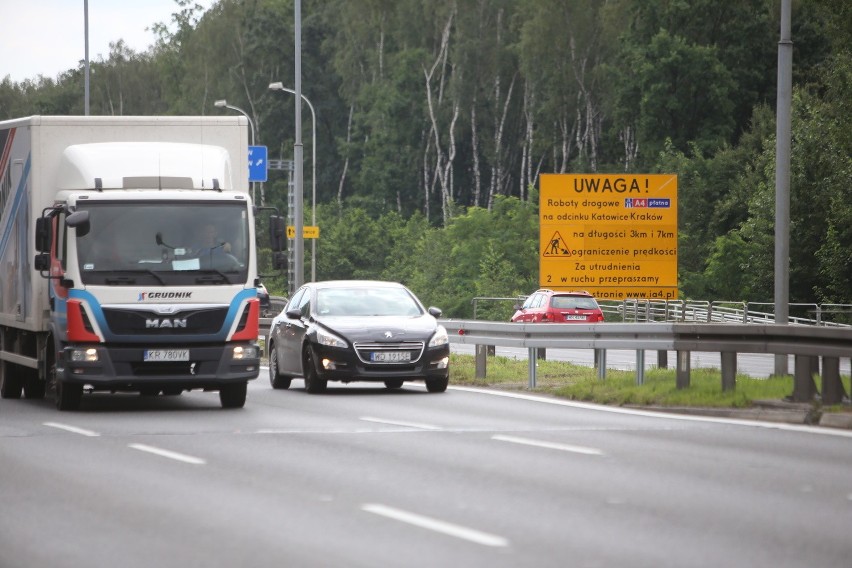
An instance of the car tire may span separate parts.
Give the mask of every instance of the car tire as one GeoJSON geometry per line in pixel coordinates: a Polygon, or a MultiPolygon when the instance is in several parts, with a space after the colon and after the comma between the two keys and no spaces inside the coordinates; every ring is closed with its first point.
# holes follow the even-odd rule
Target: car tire
{"type": "Polygon", "coordinates": [[[392,379],[383,381],[387,389],[397,389],[401,388],[404,382],[402,379],[392,379]]]}
{"type": "Polygon", "coordinates": [[[222,408],[242,408],[245,404],[247,392],[247,382],[240,382],[242,383],[230,384],[221,387],[219,393],[220,401],[222,408]]]}
{"type": "Polygon", "coordinates": [[[311,348],[309,346],[304,348],[302,357],[303,363],[303,374],[306,392],[313,394],[321,393],[325,391],[327,386],[327,380],[320,379],[317,372],[311,348]]]}
{"type": "Polygon", "coordinates": [[[56,384],[56,406],[59,411],[73,411],[79,409],[81,403],[83,392],[83,384],[78,384],[68,383],[57,379],[56,384]]]}
{"type": "Polygon", "coordinates": [[[449,377],[446,377],[438,379],[429,379],[425,381],[426,385],[427,391],[431,393],[441,393],[447,390],[449,381],[449,377]]]}
{"type": "Polygon", "coordinates": [[[278,368],[278,358],[275,346],[274,344],[270,344],[269,349],[269,375],[270,383],[273,389],[288,389],[291,385],[291,378],[285,377],[280,374],[278,368]]]}

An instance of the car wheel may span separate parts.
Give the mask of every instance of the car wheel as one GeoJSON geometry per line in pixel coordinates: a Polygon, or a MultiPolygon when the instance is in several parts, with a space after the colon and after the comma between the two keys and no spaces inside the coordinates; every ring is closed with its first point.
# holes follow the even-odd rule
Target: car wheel
{"type": "Polygon", "coordinates": [[[269,377],[271,386],[275,389],[288,389],[291,385],[291,379],[283,376],[279,374],[276,348],[274,344],[270,344],[269,349],[269,377]]]}
{"type": "Polygon", "coordinates": [[[385,380],[384,383],[387,389],[396,389],[401,388],[403,384],[403,380],[401,379],[392,379],[390,380],[385,380]]]}
{"type": "Polygon", "coordinates": [[[449,379],[448,377],[437,379],[429,379],[425,381],[428,392],[433,393],[438,393],[445,392],[448,387],[449,379]]]}
{"type": "Polygon", "coordinates": [[[305,385],[305,390],[309,393],[315,394],[325,391],[327,386],[327,380],[320,379],[317,372],[312,352],[310,347],[305,347],[303,351],[303,374],[305,385]]]}
{"type": "Polygon", "coordinates": [[[83,384],[71,384],[57,379],[56,384],[56,406],[58,410],[65,411],[70,411],[77,410],[80,406],[83,393],[83,384]]]}
{"type": "Polygon", "coordinates": [[[220,388],[219,393],[220,401],[222,408],[242,408],[245,404],[247,392],[247,382],[241,382],[241,383],[225,385],[220,388]]]}

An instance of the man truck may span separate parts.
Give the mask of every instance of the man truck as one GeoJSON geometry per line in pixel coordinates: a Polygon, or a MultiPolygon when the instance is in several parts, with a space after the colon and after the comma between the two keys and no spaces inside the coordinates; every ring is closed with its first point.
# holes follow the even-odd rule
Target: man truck
{"type": "Polygon", "coordinates": [[[77,410],[86,392],[134,392],[146,395],[176,395],[194,388],[218,392],[222,408],[240,408],[245,404],[248,381],[258,377],[260,363],[258,281],[253,204],[248,189],[247,120],[243,117],[91,117],[36,116],[0,122],[0,397],[44,399],[46,392],[54,391],[59,410],[77,410]],[[199,238],[212,224],[215,242],[200,243],[199,238]]]}

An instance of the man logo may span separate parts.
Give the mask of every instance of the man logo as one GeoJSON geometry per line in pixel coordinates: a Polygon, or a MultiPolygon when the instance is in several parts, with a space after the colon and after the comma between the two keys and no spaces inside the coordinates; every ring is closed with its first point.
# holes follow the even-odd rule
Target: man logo
{"type": "Polygon", "coordinates": [[[393,337],[393,336],[392,332],[388,331],[387,330],[384,334],[385,337],[389,339],[393,337]]]}
{"type": "Polygon", "coordinates": [[[166,318],[146,319],[146,329],[155,328],[153,329],[176,328],[187,328],[187,318],[176,318],[170,319],[166,318]]]}

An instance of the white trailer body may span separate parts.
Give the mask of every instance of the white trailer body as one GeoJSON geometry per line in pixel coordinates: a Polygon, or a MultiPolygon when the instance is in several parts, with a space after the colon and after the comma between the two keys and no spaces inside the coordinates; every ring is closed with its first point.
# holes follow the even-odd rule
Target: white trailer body
{"type": "Polygon", "coordinates": [[[60,409],[76,409],[84,389],[174,394],[194,388],[219,391],[223,407],[243,406],[247,381],[256,378],[259,370],[257,276],[253,208],[248,190],[247,120],[242,117],[33,117],[0,123],[0,396],[42,398],[47,387],[55,387],[60,409]],[[219,233],[214,244],[203,249],[197,241],[205,228],[219,233]]]}

